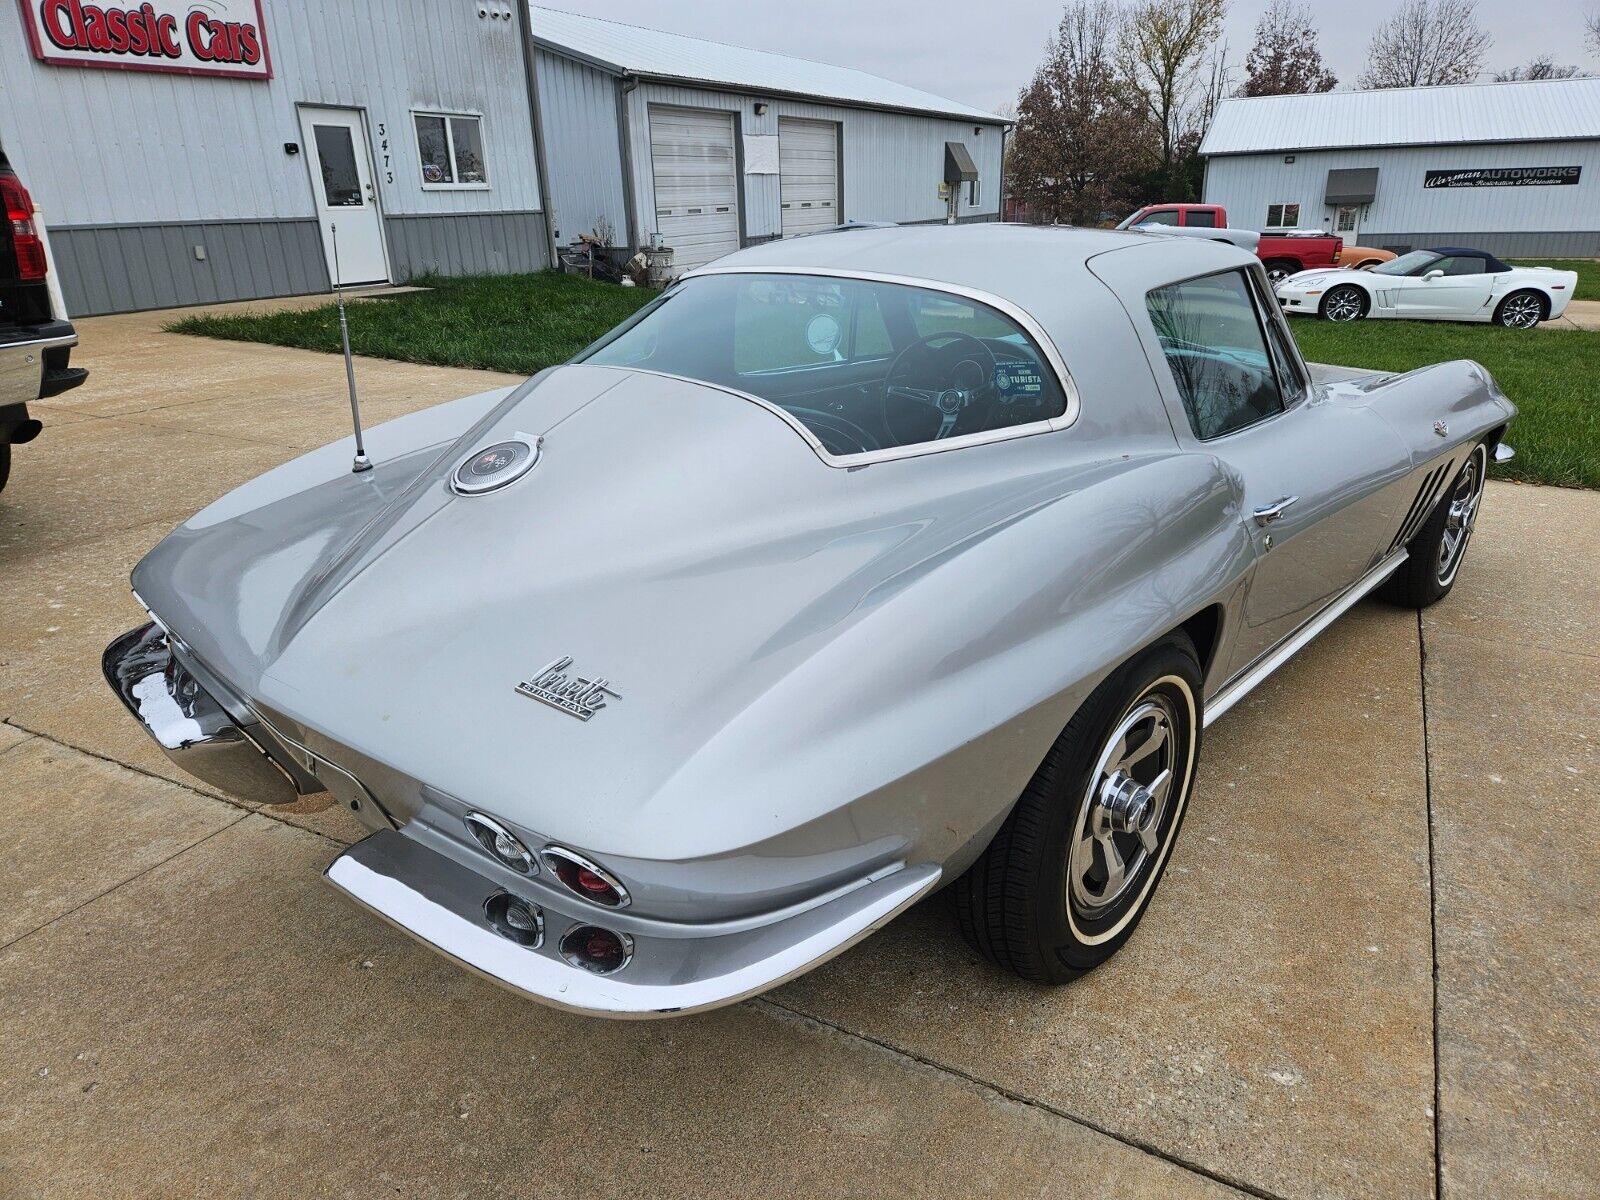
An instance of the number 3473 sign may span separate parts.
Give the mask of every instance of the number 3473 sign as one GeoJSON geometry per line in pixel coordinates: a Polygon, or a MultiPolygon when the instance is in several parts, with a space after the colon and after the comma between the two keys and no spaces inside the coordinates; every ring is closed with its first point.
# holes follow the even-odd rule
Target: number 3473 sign
{"type": "Polygon", "coordinates": [[[24,23],[35,58],[52,65],[209,75],[262,80],[271,78],[272,71],[259,0],[143,0],[139,3],[94,3],[87,0],[20,0],[24,23]]]}

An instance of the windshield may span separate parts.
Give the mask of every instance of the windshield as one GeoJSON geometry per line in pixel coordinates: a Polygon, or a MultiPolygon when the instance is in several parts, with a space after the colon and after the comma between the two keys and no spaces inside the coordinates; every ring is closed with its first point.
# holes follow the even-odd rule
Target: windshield
{"type": "Polygon", "coordinates": [[[1434,252],[1423,250],[1417,250],[1402,255],[1390,261],[1371,268],[1370,273],[1391,276],[1408,276],[1416,273],[1428,265],[1438,260],[1440,256],[1434,252]]]}
{"type": "Polygon", "coordinates": [[[850,455],[915,445],[1031,424],[1063,415],[1067,404],[1058,378],[1037,346],[1012,318],[981,302],[930,288],[855,279],[802,275],[729,273],[689,278],[572,361],[653,370],[742,391],[778,406],[808,428],[832,455],[850,455]]]}

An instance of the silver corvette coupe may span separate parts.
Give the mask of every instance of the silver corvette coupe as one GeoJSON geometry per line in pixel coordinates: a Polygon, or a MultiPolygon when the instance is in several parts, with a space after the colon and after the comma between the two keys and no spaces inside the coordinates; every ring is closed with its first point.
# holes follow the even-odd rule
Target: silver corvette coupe
{"type": "Polygon", "coordinates": [[[977,950],[1032,981],[1062,982],[1110,957],[1136,928],[1167,863],[1194,785],[1203,729],[1369,591],[1420,607],[1452,589],[1513,406],[1479,365],[1461,360],[1394,376],[1304,364],[1258,260],[1232,246],[1127,233],[976,225],[853,230],[753,247],[692,273],[571,361],[510,390],[466,398],[379,426],[366,441],[376,468],[352,474],[348,439],[275,469],[206,508],[151,550],[132,578],[151,620],[106,649],[107,682],[167,752],[197,777],[248,799],[277,803],[328,790],[372,831],[327,868],[334,887],[447,956],[542,1003],[599,1016],[644,1017],[704,1010],[762,991],[831,957],[946,883],[960,927],[977,950]]]}

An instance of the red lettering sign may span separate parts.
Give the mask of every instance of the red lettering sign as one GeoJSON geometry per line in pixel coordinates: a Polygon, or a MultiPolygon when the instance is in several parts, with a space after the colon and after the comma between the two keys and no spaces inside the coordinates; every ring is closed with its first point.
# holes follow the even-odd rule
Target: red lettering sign
{"type": "Polygon", "coordinates": [[[49,64],[166,72],[270,80],[272,71],[259,0],[206,0],[204,6],[184,0],[148,0],[135,4],[89,0],[20,0],[25,25],[36,59],[49,64]]]}

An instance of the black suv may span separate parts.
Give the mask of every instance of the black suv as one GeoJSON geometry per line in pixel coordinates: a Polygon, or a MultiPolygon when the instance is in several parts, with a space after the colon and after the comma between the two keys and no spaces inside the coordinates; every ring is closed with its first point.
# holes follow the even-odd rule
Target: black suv
{"type": "Polygon", "coordinates": [[[40,421],[29,417],[27,403],[50,397],[82,384],[88,373],[86,369],[69,367],[69,355],[78,338],[72,326],[55,315],[47,283],[47,264],[44,244],[35,223],[31,198],[0,148],[0,203],[5,219],[0,225],[0,490],[5,486],[10,470],[11,445],[29,442],[41,431],[40,421]]]}

